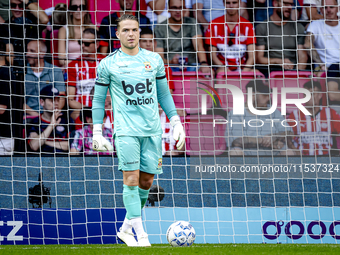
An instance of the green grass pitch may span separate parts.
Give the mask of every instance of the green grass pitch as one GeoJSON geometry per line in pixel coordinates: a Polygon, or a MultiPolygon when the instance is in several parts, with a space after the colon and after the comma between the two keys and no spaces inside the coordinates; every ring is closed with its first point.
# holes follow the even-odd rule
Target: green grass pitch
{"type": "Polygon", "coordinates": [[[195,244],[191,247],[180,247],[174,248],[168,245],[163,245],[157,244],[147,248],[141,247],[130,248],[122,244],[114,245],[29,245],[6,245],[0,246],[0,255],[29,255],[33,254],[52,255],[67,255],[71,254],[88,255],[101,255],[118,254],[159,255],[157,254],[165,255],[169,254],[173,255],[178,254],[183,254],[188,255],[193,254],[202,255],[206,254],[210,255],[221,254],[248,254],[252,255],[261,254],[268,254],[272,255],[281,254],[328,254],[340,254],[340,245],[332,244],[195,244]]]}

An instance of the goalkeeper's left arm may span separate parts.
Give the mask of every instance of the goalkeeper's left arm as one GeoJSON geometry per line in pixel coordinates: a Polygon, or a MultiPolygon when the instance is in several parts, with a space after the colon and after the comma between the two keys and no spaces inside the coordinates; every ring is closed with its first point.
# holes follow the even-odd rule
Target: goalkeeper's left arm
{"type": "Polygon", "coordinates": [[[171,126],[172,124],[173,130],[173,137],[177,142],[176,146],[178,150],[181,150],[185,142],[185,133],[179,117],[177,114],[177,111],[171,94],[169,90],[166,77],[165,76],[163,77],[159,77],[156,79],[157,91],[157,95],[158,101],[170,121],[171,126]]]}
{"type": "Polygon", "coordinates": [[[106,79],[105,71],[104,66],[104,60],[99,65],[97,70],[98,76],[96,80],[95,89],[94,95],[92,103],[92,108],[93,130],[93,149],[96,151],[113,151],[113,147],[109,141],[103,137],[102,132],[103,121],[104,117],[105,105],[105,100],[107,95],[107,91],[110,83],[110,81],[106,79]]]}

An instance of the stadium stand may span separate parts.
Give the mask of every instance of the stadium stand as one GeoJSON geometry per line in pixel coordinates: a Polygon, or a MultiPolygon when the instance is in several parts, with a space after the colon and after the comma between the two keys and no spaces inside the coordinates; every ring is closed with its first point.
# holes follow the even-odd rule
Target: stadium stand
{"type": "MultiPolygon", "coordinates": [[[[248,79],[259,78],[264,79],[264,76],[256,70],[253,72],[242,72],[238,71],[232,72],[228,72],[227,75],[221,73],[216,76],[216,78],[207,76],[207,74],[196,73],[185,70],[185,68],[179,68],[178,72],[174,72],[172,76],[175,87],[173,97],[177,107],[184,110],[188,115],[199,115],[203,112],[200,110],[202,103],[201,99],[205,91],[199,88],[198,84],[201,82],[203,87],[208,88],[207,85],[214,89],[216,84],[225,84],[234,85],[240,88],[243,92],[248,79]]],[[[33,36],[34,37],[44,38],[48,47],[45,59],[49,62],[49,56],[52,56],[52,63],[64,67],[66,62],[70,62],[71,56],[70,56],[65,59],[66,54],[61,58],[62,51],[67,49],[63,45],[66,37],[70,36],[75,38],[72,38],[65,45],[72,43],[76,44],[83,36],[78,34],[73,36],[71,30],[75,29],[69,25],[77,19],[72,13],[79,11],[82,7],[75,9],[73,7],[73,2],[71,1],[66,4],[68,19],[66,26],[70,26],[70,29],[61,28],[63,21],[62,17],[60,22],[58,18],[50,18],[49,27],[53,29],[44,30],[43,33],[34,33],[39,35],[33,36]],[[62,35],[60,32],[58,28],[62,29],[62,35]],[[65,31],[71,31],[71,33],[66,33],[65,31]],[[59,60],[57,57],[58,54],[59,60]]],[[[121,9],[121,5],[115,1],[101,1],[89,0],[87,1],[83,1],[85,7],[83,9],[84,13],[83,18],[79,19],[85,25],[84,28],[88,26],[99,26],[104,18],[104,17],[121,9]]],[[[281,87],[301,87],[306,82],[312,78],[313,74],[311,71],[299,70],[290,70],[289,69],[282,71],[275,71],[268,74],[269,81],[268,82],[271,88],[279,88],[279,96],[281,87]]],[[[216,90],[221,100],[221,104],[218,99],[217,95],[207,96],[207,110],[210,114],[212,110],[218,108],[228,112],[232,109],[232,97],[229,90],[218,88],[216,90]]],[[[205,11],[210,9],[206,5],[202,6],[201,2],[194,3],[195,11],[198,7],[202,7],[203,12],[199,9],[197,16],[191,9],[191,14],[190,22],[195,26],[203,28],[203,32],[207,27],[200,25],[203,23],[196,19],[211,21],[219,17],[212,16],[214,17],[207,16],[208,12],[205,11]]],[[[56,11],[60,9],[60,16],[65,10],[65,1],[55,0],[40,2],[31,6],[40,6],[40,8],[45,9],[57,7],[56,11]]],[[[323,92],[322,105],[328,106],[331,101],[327,96],[328,91],[327,78],[327,74],[317,73],[313,73],[319,76],[323,76],[320,80],[323,92]]],[[[147,6],[144,1],[131,1],[131,10],[135,12],[135,13],[146,14],[147,6]]],[[[161,33],[169,25],[163,24],[157,24],[157,26],[153,27],[157,32],[158,36],[157,40],[163,40],[166,45],[171,39],[166,37],[161,33]]],[[[208,51],[203,53],[206,58],[201,61],[200,60],[201,53],[195,55],[195,59],[205,64],[209,67],[210,52],[208,51]]],[[[260,42],[268,39],[269,37],[263,33],[263,29],[260,26],[255,28],[255,32],[258,30],[262,32],[257,33],[257,39],[260,39],[260,42]]],[[[38,20],[39,31],[45,27],[46,14],[34,18],[38,20]]],[[[19,16],[23,13],[21,10],[21,6],[15,5],[15,0],[13,0],[12,12],[16,11],[19,16]]],[[[273,12],[268,13],[274,17],[276,12],[281,10],[280,3],[275,2],[273,12]]],[[[17,54],[14,60],[23,62],[23,56],[17,54]]],[[[295,10],[293,6],[301,4],[294,1],[287,9],[295,10]]],[[[33,19],[34,14],[30,8],[26,8],[26,12],[29,13],[31,18],[33,19]]],[[[306,13],[306,11],[311,11],[307,7],[301,8],[300,6],[299,12],[306,13]]],[[[257,19],[250,15],[249,17],[250,23],[255,24],[257,19]]],[[[11,40],[16,48],[17,46],[14,39],[8,36],[2,39],[6,40],[11,39],[11,40]]],[[[25,45],[25,49],[15,49],[16,53],[27,51],[26,44],[25,45]]],[[[298,24],[293,19],[286,23],[290,25],[298,24]]],[[[65,104],[64,110],[68,111],[71,109],[69,104],[65,104]]],[[[255,66],[263,64],[263,61],[258,62],[258,58],[256,58],[255,66]]],[[[289,99],[297,98],[297,95],[288,94],[289,99]]],[[[292,112],[293,108],[289,105],[288,110],[288,114],[292,112]]],[[[187,53],[181,51],[181,46],[178,51],[184,56],[187,53]]],[[[26,149],[21,146],[18,151],[24,152],[26,149]]],[[[284,20],[278,20],[279,23],[286,24],[284,20]]],[[[280,95],[278,98],[278,103],[280,106],[281,100],[280,95]]],[[[245,6],[241,4],[241,11],[242,13],[245,6]]],[[[297,65],[294,68],[303,63],[295,61],[297,65]]],[[[67,73],[63,70],[65,79],[67,77],[67,73]]],[[[301,17],[304,22],[307,20],[306,17],[301,17]]],[[[298,34],[300,35],[301,25],[296,25],[300,28],[298,34]]],[[[203,36],[204,41],[209,40],[210,39],[203,36]]],[[[326,19],[330,17],[330,13],[327,13],[326,19]]],[[[314,5],[311,9],[314,16],[314,5]]],[[[291,14],[285,12],[285,16],[289,16],[291,14]]],[[[81,50],[77,50],[77,54],[81,54],[81,50]]],[[[302,45],[302,41],[298,40],[299,45],[302,45]]],[[[221,6],[217,8],[224,8],[225,10],[226,6],[221,6]]],[[[15,62],[11,65],[16,65],[20,62],[15,62]]],[[[51,66],[52,69],[57,70],[55,66],[51,66]]],[[[310,31],[311,33],[315,30],[308,30],[305,28],[306,31],[310,31]]],[[[222,51],[223,48],[217,48],[217,50],[222,51]]],[[[187,2],[185,6],[191,6],[187,2]]],[[[102,43],[98,51],[103,47],[102,43]]],[[[28,68],[28,62],[24,65],[28,68]]],[[[213,69],[216,69],[216,66],[212,65],[213,69]]],[[[19,136],[15,140],[23,138],[19,136]]],[[[238,36],[243,36],[241,35],[235,35],[235,39],[238,36]]],[[[15,124],[13,128],[18,128],[15,124]]],[[[170,15],[170,21],[173,19],[170,15]]],[[[256,52],[259,53],[259,47],[256,52]]],[[[25,75],[27,81],[28,75],[25,75]]],[[[233,64],[237,65],[237,61],[233,64]]],[[[239,51],[240,55],[243,52],[239,51]]],[[[27,94],[27,84],[26,87],[26,92],[27,94]]],[[[253,10],[251,8],[249,13],[253,10]]],[[[282,35],[284,39],[284,32],[282,35]]],[[[16,70],[17,74],[19,69],[16,70]]],[[[317,80],[314,77],[313,80],[317,80]]],[[[54,15],[52,11],[52,16],[54,15]]],[[[67,47],[69,52],[69,47],[67,47]]]]}
{"type": "MultiPolygon", "coordinates": [[[[156,202],[156,207],[149,205],[144,215],[151,243],[166,242],[164,232],[171,221],[182,219],[193,221],[198,230],[197,242],[318,243],[339,243],[340,208],[340,141],[338,124],[340,111],[340,87],[337,48],[329,54],[327,43],[306,43],[306,33],[320,33],[307,25],[322,23],[321,17],[327,20],[322,4],[332,10],[333,28],[339,28],[338,1],[332,0],[317,1],[307,0],[240,1],[240,15],[248,19],[245,31],[254,27],[256,38],[255,59],[250,70],[241,71],[248,55],[242,43],[247,36],[236,29],[237,33],[205,34],[211,21],[218,19],[220,27],[225,28],[225,20],[213,15],[225,12],[225,6],[214,1],[211,8],[208,1],[192,1],[193,9],[182,8],[183,1],[171,0],[176,10],[185,13],[184,20],[192,26],[190,33],[170,15],[166,21],[154,23],[143,21],[155,34],[158,48],[162,49],[164,61],[174,56],[178,59],[169,63],[168,77],[177,109],[182,110],[181,120],[184,124],[187,137],[184,150],[177,154],[167,153],[176,147],[166,115],[161,112],[163,127],[164,174],[156,178],[154,184],[164,188],[164,199],[156,202]],[[255,139],[268,139],[266,155],[260,155],[261,145],[253,146],[251,155],[236,155],[231,153],[230,119],[239,104],[230,90],[220,86],[229,85],[237,87],[247,97],[246,87],[249,81],[260,80],[271,89],[278,88],[278,106],[276,115],[282,122],[294,115],[295,106],[288,104],[286,117],[281,115],[281,88],[303,88],[305,84],[321,84],[321,111],[315,112],[310,125],[314,127],[313,134],[303,136],[296,126],[293,134],[286,130],[287,135],[280,140],[279,153],[274,153],[275,127],[263,136],[259,127],[252,133],[255,139]],[[236,68],[216,74],[218,67],[213,60],[209,42],[211,36],[224,38],[214,47],[225,61],[223,69],[230,60],[236,68]],[[197,166],[222,165],[236,166],[237,171],[219,174],[206,172],[197,174],[197,166]],[[241,167],[258,168],[266,165],[286,167],[290,166],[293,171],[241,172],[241,167]],[[332,57],[332,63],[315,58],[314,48],[332,57]],[[274,229],[280,227],[281,235],[275,230],[266,235],[264,222],[274,229]],[[313,225],[320,225],[320,233],[313,235],[313,225]],[[327,120],[335,123],[333,128],[325,128],[327,120]],[[302,138],[309,147],[297,146],[302,138]],[[332,109],[330,118],[322,109],[332,109]],[[187,61],[196,66],[192,72],[187,61]],[[297,233],[295,227],[299,227],[303,234],[297,233]],[[328,234],[323,233],[323,223],[328,234]]],[[[74,95],[68,92],[63,84],[73,78],[73,86],[82,82],[83,70],[74,70],[73,77],[68,77],[67,66],[76,58],[86,66],[80,42],[84,42],[83,30],[91,27],[103,36],[95,41],[101,44],[94,50],[99,62],[101,53],[111,53],[107,41],[113,38],[115,18],[119,16],[119,11],[130,11],[140,18],[147,14],[147,5],[144,0],[69,0],[28,1],[26,6],[21,0],[10,0],[9,6],[0,5],[0,84],[0,181],[0,222],[23,221],[22,240],[11,240],[1,235],[10,231],[6,223],[1,226],[0,244],[60,244],[117,243],[116,233],[124,219],[122,193],[122,174],[118,170],[116,152],[104,155],[94,154],[91,150],[91,123],[74,123],[71,116],[75,108],[69,103],[74,95]],[[66,24],[57,23],[42,10],[53,9],[60,3],[65,5],[66,24]],[[61,114],[64,118],[57,120],[48,107],[60,106],[59,92],[66,98],[61,114]],[[24,105],[30,97],[34,97],[34,116],[27,116],[24,105]],[[48,46],[45,53],[43,40],[48,46]],[[53,105],[46,106],[46,100],[53,105]],[[34,51],[30,46],[35,43],[34,51]]],[[[111,104],[107,103],[105,128],[107,136],[111,138],[114,130],[111,104]]],[[[92,84],[84,89],[79,86],[78,97],[89,99],[96,74],[94,70],[90,77],[92,84]]],[[[316,36],[321,40],[334,40],[332,45],[339,45],[340,32],[332,28],[333,33],[316,36]]],[[[239,138],[244,138],[246,128],[234,128],[239,138]]],[[[287,99],[298,99],[306,95],[288,93],[287,99]]],[[[273,99],[271,93],[266,104],[270,108],[273,99]]],[[[248,115],[255,120],[263,120],[252,113],[248,115]]],[[[79,105],[79,112],[91,103],[79,105]]],[[[96,61],[91,67],[96,70],[96,61]]],[[[295,115],[298,122],[301,116],[295,115]]]]}

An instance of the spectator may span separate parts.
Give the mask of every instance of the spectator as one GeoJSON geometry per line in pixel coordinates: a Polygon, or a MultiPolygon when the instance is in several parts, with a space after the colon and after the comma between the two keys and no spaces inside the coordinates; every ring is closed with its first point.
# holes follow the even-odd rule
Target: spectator
{"type": "MultiPolygon", "coordinates": [[[[93,150],[92,142],[93,132],[92,109],[90,108],[84,108],[81,115],[80,114],[81,119],[85,124],[83,128],[78,130],[76,130],[73,142],[72,142],[70,151],[71,155],[80,155],[80,153],[84,153],[86,155],[96,154],[103,155],[109,155],[113,153],[108,151],[102,152],[98,152],[93,150]]],[[[113,146],[113,131],[111,128],[107,128],[104,124],[103,127],[103,136],[108,139],[111,143],[113,146]]],[[[106,122],[106,117],[105,116],[104,123],[106,122]]]]}
{"type": "MultiPolygon", "coordinates": [[[[293,119],[297,122],[296,126],[292,128],[295,136],[293,140],[296,147],[301,151],[302,155],[328,155],[333,147],[336,147],[336,143],[333,140],[332,134],[340,134],[340,117],[336,112],[336,111],[330,108],[321,106],[321,102],[322,96],[320,83],[316,81],[310,81],[304,84],[304,88],[310,91],[312,95],[311,99],[305,104],[306,109],[313,115],[305,115],[300,111],[294,110],[289,117],[289,119],[293,119]]],[[[294,126],[294,121],[289,123],[294,126]]]]}
{"type": "Polygon", "coordinates": [[[146,17],[150,20],[151,24],[157,24],[157,18],[160,14],[161,15],[166,19],[168,17],[168,13],[166,10],[166,6],[167,0],[146,0],[147,8],[147,12],[146,17]]]}
{"type": "Polygon", "coordinates": [[[200,66],[199,70],[204,73],[211,73],[211,69],[208,65],[205,50],[203,46],[202,33],[200,28],[197,24],[195,19],[187,17],[183,17],[183,9],[185,9],[183,0],[169,0],[169,6],[170,18],[155,26],[155,33],[157,40],[157,46],[156,50],[162,57],[165,63],[176,65],[186,66],[187,71],[196,71],[198,62],[200,66]],[[187,67],[190,66],[195,65],[195,67],[187,67]]]}
{"type": "MultiPolygon", "coordinates": [[[[225,13],[225,5],[224,0],[212,1],[197,0],[193,0],[193,12],[194,16],[197,20],[197,24],[198,22],[203,28],[203,32],[205,32],[208,28],[211,21],[216,19],[219,17],[223,16],[225,13]]],[[[247,0],[233,0],[233,3],[236,4],[236,2],[240,1],[238,5],[240,5],[240,16],[241,16],[246,19],[250,19],[247,10],[247,0]]]]}
{"type": "MultiPolygon", "coordinates": [[[[27,72],[25,76],[25,101],[24,107],[26,114],[33,116],[40,116],[39,110],[41,109],[39,101],[39,91],[45,87],[53,84],[55,88],[59,91],[61,95],[65,95],[66,88],[65,90],[64,78],[61,69],[45,61],[44,58],[46,54],[47,48],[44,42],[40,40],[33,40],[28,43],[26,56],[28,64],[27,65],[27,72]]],[[[58,106],[62,109],[65,103],[65,98],[60,96],[60,102],[58,102],[58,106]]]]}
{"type": "Polygon", "coordinates": [[[53,29],[59,29],[63,26],[67,24],[67,5],[63,3],[58,3],[55,7],[52,13],[51,20],[51,24],[53,27],[53,29]]]}
{"type": "MultiPolygon", "coordinates": [[[[25,44],[25,40],[38,38],[40,33],[43,29],[42,24],[48,24],[48,17],[42,8],[40,8],[36,1],[16,0],[10,0],[11,16],[5,23],[1,24],[0,29],[0,33],[2,37],[8,40],[13,46],[16,53],[24,53],[26,48],[25,44]],[[25,10],[25,17],[24,14],[24,8],[25,10]]],[[[17,66],[23,66],[24,62],[23,60],[24,56],[21,54],[17,54],[16,63],[17,66]]]]}
{"type": "MultiPolygon", "coordinates": [[[[50,37],[50,33],[54,30],[59,30],[59,29],[67,24],[67,5],[64,3],[59,3],[54,7],[52,7],[48,9],[50,12],[50,19],[48,25],[48,32],[49,34],[45,36],[48,40],[50,37]]],[[[45,10],[46,12],[48,11],[46,10],[45,10]]]]}
{"type": "Polygon", "coordinates": [[[35,152],[50,153],[63,152],[67,152],[69,147],[68,142],[68,124],[67,119],[63,117],[63,115],[59,109],[59,92],[57,88],[53,88],[52,85],[47,85],[49,86],[44,87],[40,92],[41,97],[40,102],[43,108],[43,113],[39,116],[35,117],[30,125],[27,125],[28,143],[29,147],[35,152]]]}
{"type": "Polygon", "coordinates": [[[9,65],[9,60],[6,56],[6,46],[4,42],[0,40],[0,101],[0,155],[13,155],[14,145],[14,141],[12,133],[11,116],[11,112],[10,114],[12,104],[11,103],[11,73],[9,65]]]}
{"type": "Polygon", "coordinates": [[[0,0],[0,23],[5,23],[5,21],[9,19],[10,15],[9,17],[9,0],[0,0]]]}
{"type": "Polygon", "coordinates": [[[324,8],[322,8],[321,13],[325,16],[325,20],[320,20],[312,21],[307,30],[307,35],[305,41],[305,47],[312,50],[312,56],[311,56],[313,64],[318,65],[318,66],[315,70],[320,72],[315,72],[319,77],[331,64],[340,62],[340,26],[337,14],[339,10],[337,0],[323,0],[324,8]]]}
{"type": "Polygon", "coordinates": [[[270,16],[273,14],[273,10],[272,1],[270,0],[255,0],[254,2],[254,6],[255,5],[253,9],[254,13],[254,22],[257,24],[264,22],[268,19],[268,16],[270,16]]]}
{"type": "MultiPolygon", "coordinates": [[[[147,11],[146,16],[150,21],[152,25],[163,22],[166,19],[170,17],[170,15],[167,10],[168,2],[168,0],[146,0],[147,7],[147,11]]],[[[192,5],[191,4],[191,0],[185,0],[185,2],[186,8],[191,9],[192,5]]],[[[188,11],[184,13],[184,16],[189,16],[190,14],[189,9],[188,11]]]]}
{"type": "Polygon", "coordinates": [[[154,38],[154,34],[152,30],[150,29],[143,29],[140,34],[140,39],[139,44],[141,48],[148,50],[152,52],[154,52],[156,48],[156,42],[154,38]]]}
{"type": "MultiPolygon", "coordinates": [[[[48,52],[53,53],[57,53],[58,51],[58,41],[53,34],[55,30],[56,31],[58,32],[60,28],[66,25],[67,21],[67,5],[64,3],[60,3],[53,7],[52,7],[44,11],[50,10],[50,20],[47,27],[44,31],[45,35],[42,36],[47,39],[46,40],[46,44],[48,48],[48,52]]],[[[50,61],[56,65],[60,65],[59,62],[59,58],[54,56],[53,57],[53,61],[50,61]]]]}
{"type": "Polygon", "coordinates": [[[43,9],[38,5],[37,0],[10,0],[10,5],[12,17],[11,19],[12,21],[17,18],[23,18],[24,16],[24,8],[25,10],[25,17],[27,17],[34,24],[38,25],[47,24],[49,20],[48,21],[48,17],[43,9]]]}
{"type": "Polygon", "coordinates": [[[213,65],[218,66],[216,73],[223,72],[233,71],[237,70],[250,71],[254,69],[255,49],[255,37],[253,25],[250,22],[239,15],[239,1],[233,0],[225,0],[226,14],[213,20],[210,24],[205,36],[207,45],[210,45],[210,49],[213,65]]]}
{"type": "Polygon", "coordinates": [[[333,64],[328,68],[327,73],[327,89],[328,99],[329,106],[333,109],[340,115],[340,64],[333,64]]]}
{"type": "MultiPolygon", "coordinates": [[[[279,155],[294,155],[292,149],[296,149],[293,144],[290,137],[286,135],[292,134],[291,128],[286,128],[281,125],[281,121],[284,120],[280,112],[276,110],[270,115],[255,115],[248,110],[247,105],[243,116],[235,115],[231,112],[228,115],[228,127],[226,130],[226,138],[229,149],[229,155],[268,155],[272,156],[279,155]],[[248,124],[250,120],[251,124],[249,126],[248,124]]],[[[245,89],[252,88],[252,101],[255,106],[254,107],[259,110],[267,110],[271,89],[260,80],[249,81],[245,89]]]]}
{"type": "Polygon", "coordinates": [[[290,16],[294,0],[273,0],[274,12],[269,18],[268,23],[264,23],[257,25],[256,30],[257,41],[256,52],[257,54],[255,63],[262,66],[257,67],[267,75],[271,70],[294,69],[302,70],[306,69],[306,64],[308,57],[304,47],[304,28],[301,24],[290,21],[290,16]],[[267,68],[269,64],[269,71],[267,68]]]}
{"type": "Polygon", "coordinates": [[[70,0],[68,8],[69,12],[68,11],[67,21],[68,25],[64,26],[59,29],[58,38],[59,41],[58,46],[58,52],[59,62],[63,67],[67,67],[68,63],[78,58],[81,54],[81,45],[78,44],[78,40],[81,39],[82,34],[84,30],[89,27],[95,27],[92,23],[90,14],[87,10],[88,2],[87,0],[70,0]]]}
{"type": "MultiPolygon", "coordinates": [[[[268,17],[272,16],[274,11],[273,5],[273,1],[276,1],[274,0],[255,0],[255,7],[253,8],[254,16],[255,26],[260,23],[262,23],[268,19],[268,17]]],[[[291,10],[290,19],[294,21],[298,20],[300,18],[302,10],[303,9],[300,4],[299,0],[294,0],[293,8],[291,10]]]]}
{"type": "Polygon", "coordinates": [[[126,14],[130,14],[136,16],[139,21],[141,29],[146,28],[150,28],[150,20],[146,16],[142,14],[138,11],[137,12],[132,10],[132,7],[135,0],[119,0],[120,10],[109,15],[103,18],[99,31],[101,39],[102,38],[100,51],[103,55],[114,51],[115,50],[120,48],[120,42],[116,35],[117,25],[116,21],[121,15],[126,14]]]}
{"type": "Polygon", "coordinates": [[[93,28],[88,28],[83,31],[82,40],[79,40],[79,44],[81,44],[82,48],[82,56],[75,60],[71,62],[68,66],[68,84],[67,88],[68,96],[68,102],[69,108],[73,110],[71,117],[75,120],[79,115],[79,111],[83,106],[92,107],[92,102],[90,98],[90,91],[94,88],[96,75],[96,69],[100,61],[105,56],[97,55],[97,50],[99,47],[99,40],[97,40],[97,31],[93,28]]]}
{"type": "Polygon", "coordinates": [[[322,13],[322,7],[321,9],[322,4],[322,0],[303,0],[303,3],[304,7],[302,11],[301,19],[299,20],[309,22],[309,21],[313,21],[317,20],[324,19],[324,17],[322,13]]]}

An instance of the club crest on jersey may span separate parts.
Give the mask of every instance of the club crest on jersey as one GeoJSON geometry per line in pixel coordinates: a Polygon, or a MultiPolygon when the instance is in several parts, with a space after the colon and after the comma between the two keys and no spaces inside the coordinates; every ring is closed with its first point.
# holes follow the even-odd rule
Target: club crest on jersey
{"type": "Polygon", "coordinates": [[[158,164],[157,168],[161,168],[162,166],[162,158],[159,158],[158,163],[158,164]]]}
{"type": "Polygon", "coordinates": [[[152,69],[150,62],[144,62],[146,72],[147,71],[153,70],[152,69]]]}

